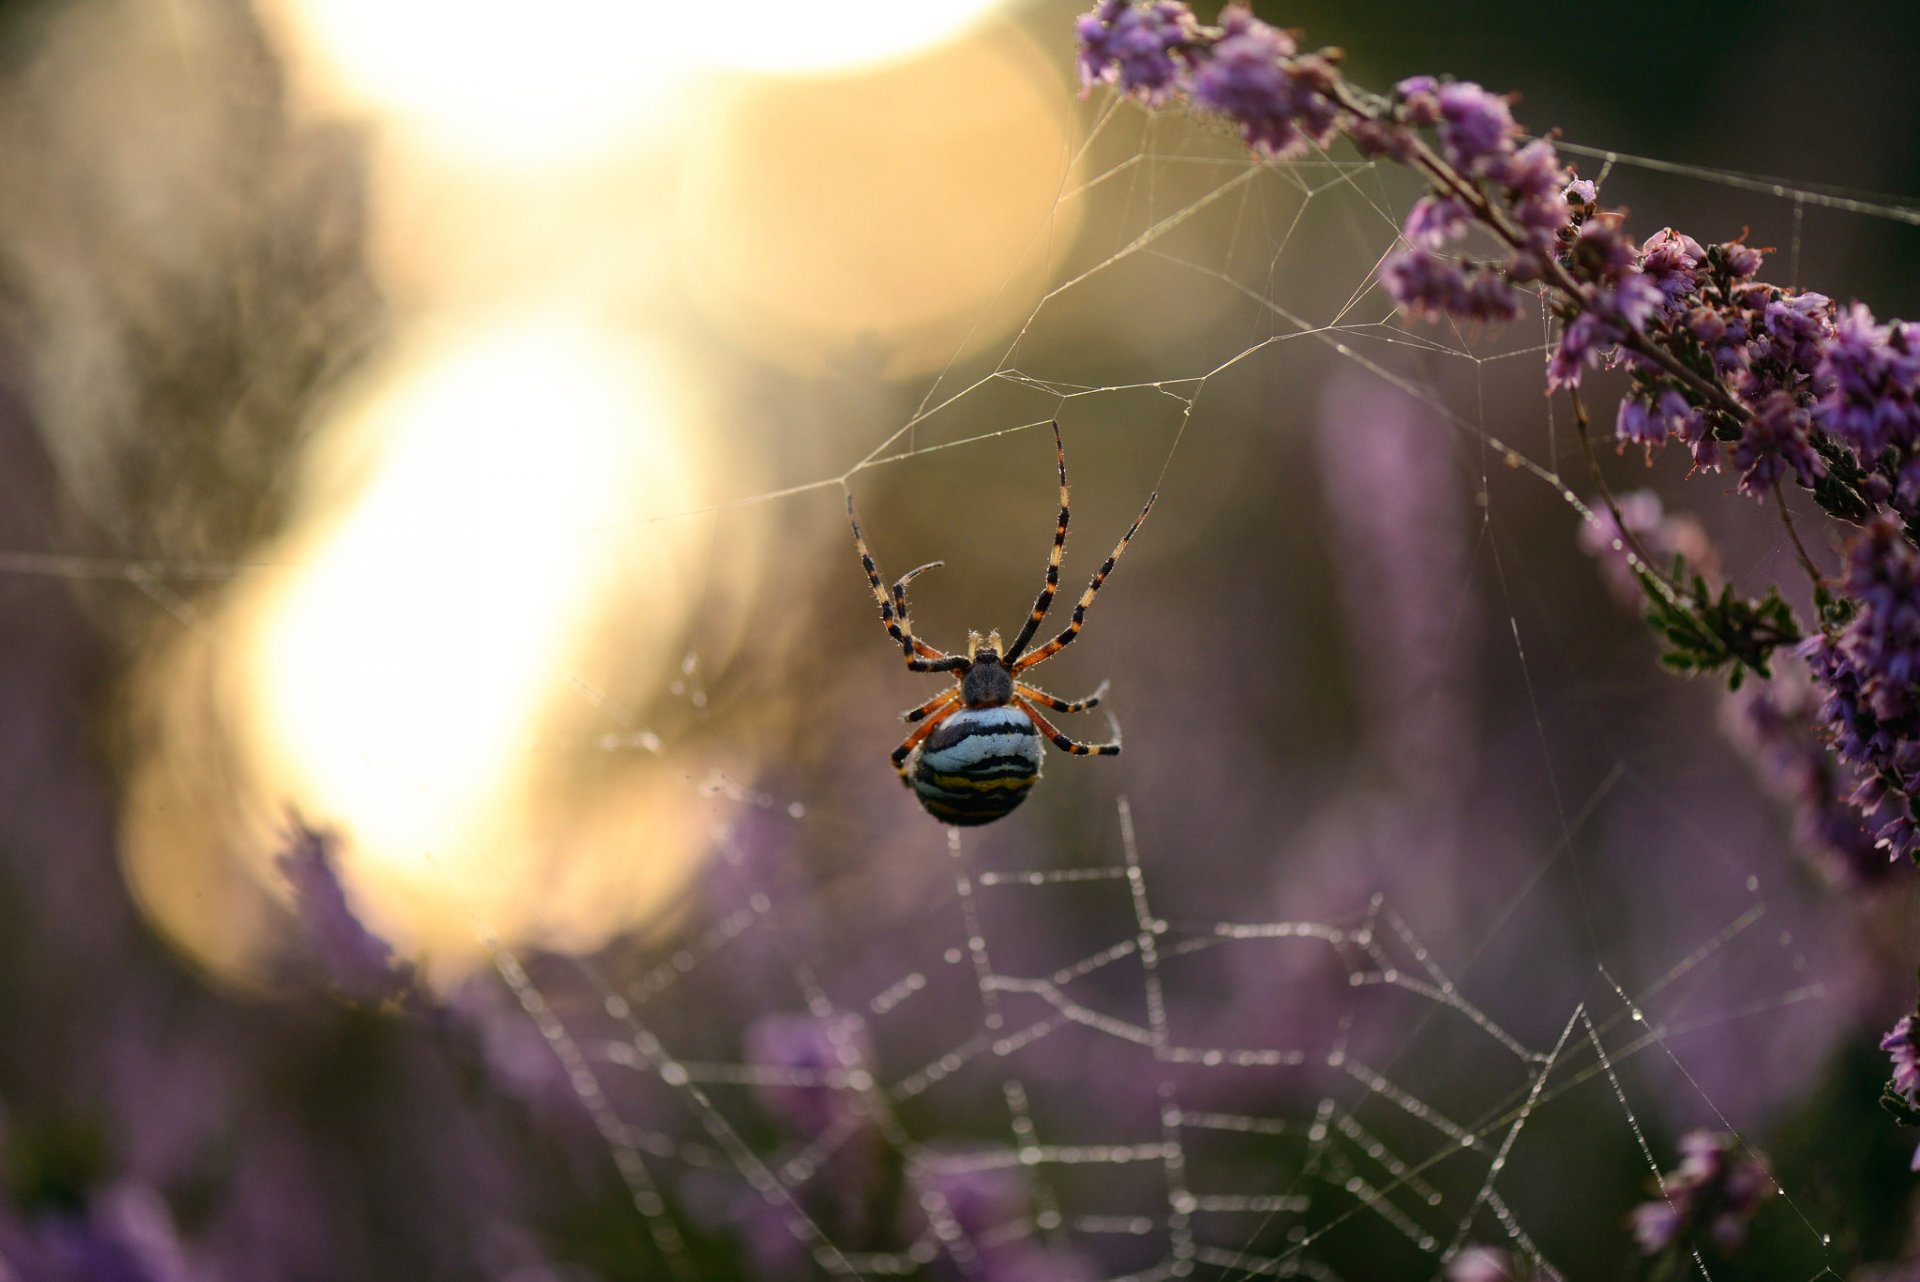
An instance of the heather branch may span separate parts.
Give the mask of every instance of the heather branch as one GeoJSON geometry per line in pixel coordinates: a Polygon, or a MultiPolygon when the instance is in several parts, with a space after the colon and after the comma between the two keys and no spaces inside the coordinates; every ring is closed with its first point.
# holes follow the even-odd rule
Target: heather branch
{"type": "MultiPolygon", "coordinates": [[[[1630,325],[1624,317],[1599,306],[1563,263],[1551,257],[1541,264],[1543,277],[1569,305],[1583,311],[1597,311],[1603,319],[1625,331],[1624,344],[1728,413],[1744,421],[1749,412],[1720,385],[1703,377],[1630,325]]],[[[1527,239],[1479,184],[1452,167],[1420,137],[1409,134],[1407,139],[1411,163],[1443,192],[1465,202],[1481,224],[1511,250],[1525,253],[1530,247],[1527,239]]],[[[1335,103],[1358,119],[1396,127],[1400,124],[1367,104],[1347,81],[1336,79],[1329,92],[1335,103]]]]}
{"type": "MultiPolygon", "coordinates": [[[[1863,781],[1846,802],[1895,857],[1920,851],[1920,578],[1920,333],[1897,322],[1880,325],[1865,307],[1759,281],[1765,253],[1737,239],[1707,246],[1668,228],[1639,245],[1624,233],[1625,212],[1599,207],[1596,187],[1560,165],[1549,134],[1526,143],[1506,100],[1470,83],[1411,76],[1385,96],[1365,94],[1339,75],[1339,50],[1300,53],[1295,36],[1230,5],[1216,27],[1202,26],[1180,0],[1102,0],[1079,21],[1082,75],[1157,106],[1178,98],[1235,122],[1255,154],[1282,159],[1346,136],[1366,155],[1393,159],[1425,177],[1431,191],[1408,213],[1400,247],[1383,261],[1379,277],[1402,311],[1417,317],[1500,323],[1520,315],[1518,285],[1539,282],[1563,322],[1546,370],[1548,391],[1578,387],[1586,368],[1621,359],[1632,377],[1614,428],[1617,439],[1653,450],[1676,440],[1689,448],[1696,471],[1736,466],[1742,492],[1774,499],[1798,562],[1813,583],[1819,631],[1800,647],[1821,698],[1821,735],[1842,770],[1863,781]],[[1830,582],[1819,572],[1778,489],[1790,477],[1833,518],[1856,526],[1843,572],[1830,582]],[[1503,264],[1460,253],[1456,245],[1478,225],[1508,254],[1503,264]]],[[[1802,630],[1777,590],[1746,600],[1677,564],[1671,581],[1635,546],[1651,624],[1668,642],[1667,662],[1694,672],[1730,665],[1766,676],[1771,652],[1800,638],[1802,630]]],[[[1603,487],[1608,515],[1626,544],[1636,533],[1603,487]]],[[[1584,413],[1576,407],[1590,464],[1595,462],[1584,413]]]]}

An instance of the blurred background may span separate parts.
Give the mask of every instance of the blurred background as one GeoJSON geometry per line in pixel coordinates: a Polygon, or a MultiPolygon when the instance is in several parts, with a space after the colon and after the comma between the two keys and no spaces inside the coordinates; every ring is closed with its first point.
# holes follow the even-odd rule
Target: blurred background
{"type": "MultiPolygon", "coordinates": [[[[1690,1128],[1734,1129],[1770,1155],[1786,1193],[1710,1277],[1842,1276],[1913,1253],[1909,1142],[1877,1108],[1880,1033],[1913,1004],[1912,878],[1858,886],[1800,848],[1779,788],[1750,766],[1720,688],[1667,676],[1559,490],[1593,493],[1566,407],[1541,397],[1541,320],[1482,335],[1403,328],[1369,286],[1417,186],[1344,155],[1262,169],[1219,127],[1077,94],[1070,3],[754,4],[663,11],[585,0],[542,7],[320,0],[16,0],[0,10],[0,1030],[0,1279],[600,1278],[1436,1276],[1459,1245],[1532,1243],[1569,1278],[1631,1275],[1629,1215],[1690,1128]],[[951,845],[887,768],[902,710],[940,688],[906,672],[877,623],[842,514],[851,490],[883,572],[947,561],[916,584],[915,625],[938,645],[1018,622],[1039,582],[1053,519],[1052,419],[1060,421],[1074,494],[1069,593],[1155,489],[1159,504],[1046,687],[1075,698],[1107,679],[1128,749],[1117,761],[1054,759],[1022,810],[951,845]],[[1492,1199],[1488,1165],[1529,1099],[1492,1199]]],[[[1767,275],[1902,315],[1920,290],[1914,15],[1893,6],[1622,5],[1600,14],[1486,2],[1417,14],[1386,4],[1262,6],[1262,16],[1344,49],[1360,84],[1440,71],[1509,90],[1645,236],[1661,226],[1776,248],[1767,275]]],[[[1799,589],[1778,522],[1720,478],[1605,453],[1608,475],[1695,517],[1733,583],[1799,589]]]]}

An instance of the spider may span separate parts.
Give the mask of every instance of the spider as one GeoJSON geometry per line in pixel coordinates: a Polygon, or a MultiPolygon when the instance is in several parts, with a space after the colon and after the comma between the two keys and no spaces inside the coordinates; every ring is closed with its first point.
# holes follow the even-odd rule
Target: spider
{"type": "Polygon", "coordinates": [[[1060,510],[1044,583],[1025,624],[1008,648],[997,631],[970,632],[965,656],[942,652],[913,635],[906,588],[920,574],[945,563],[937,561],[912,569],[887,590],[862,534],[849,493],[847,507],[855,542],[887,632],[901,647],[909,670],[953,674],[955,684],[901,717],[917,726],[890,756],[896,771],[928,812],[943,823],[962,826],[984,824],[1007,814],[1022,802],[1040,776],[1044,738],[1073,755],[1114,756],[1122,749],[1116,722],[1111,743],[1079,743],[1057,730],[1040,710],[1074,714],[1099,705],[1106,683],[1085,699],[1065,701],[1017,678],[1020,673],[1047,660],[1077,638],[1093,599],[1153,506],[1154,493],[1089,583],[1063,632],[1031,652],[1026,651],[1055,597],[1070,516],[1063,442],[1057,421],[1053,425],[1059,476],[1060,510]]]}

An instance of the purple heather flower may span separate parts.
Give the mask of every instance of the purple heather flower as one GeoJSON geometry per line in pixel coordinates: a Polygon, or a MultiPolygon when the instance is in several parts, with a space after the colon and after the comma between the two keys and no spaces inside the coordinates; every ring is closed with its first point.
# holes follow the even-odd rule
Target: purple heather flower
{"type": "MultiPolygon", "coordinates": [[[[1915,1016],[1902,1016],[1880,1042],[1880,1048],[1891,1056],[1892,1072],[1887,1090],[1903,1099],[1909,1109],[1920,1109],[1920,1043],[1916,1042],[1915,1016]]],[[[1911,1164],[1913,1170],[1920,1171],[1920,1148],[1916,1148],[1911,1164]]]]}
{"type": "Polygon", "coordinates": [[[1564,195],[1565,172],[1550,141],[1537,139],[1490,166],[1490,175],[1503,184],[1511,204],[1512,219],[1526,237],[1526,248],[1518,253],[1544,258],[1553,252],[1562,232],[1569,226],[1573,212],[1564,195]]]}
{"type": "Polygon", "coordinates": [[[1920,402],[1916,402],[1916,388],[1920,386],[1920,353],[1915,352],[1906,327],[1876,325],[1870,309],[1856,302],[1843,310],[1836,320],[1818,372],[1826,390],[1814,412],[1821,426],[1871,464],[1889,445],[1909,449],[1920,440],[1920,402]]]}
{"type": "Polygon", "coordinates": [[[1852,621],[1835,633],[1819,633],[1800,646],[1816,684],[1826,695],[1819,712],[1837,757],[1860,771],[1860,784],[1850,798],[1864,815],[1879,810],[1882,824],[1873,837],[1896,860],[1920,850],[1920,820],[1914,816],[1914,796],[1920,795],[1920,558],[1899,527],[1884,518],[1868,525],[1849,546],[1843,590],[1858,608],[1852,621]]]}
{"type": "Polygon", "coordinates": [[[1701,523],[1689,514],[1667,514],[1658,495],[1645,489],[1619,495],[1614,503],[1626,528],[1622,531],[1603,501],[1589,500],[1593,520],[1583,524],[1578,535],[1580,548],[1599,562],[1613,592],[1623,604],[1634,608],[1645,602],[1642,590],[1625,557],[1629,533],[1649,557],[1661,562],[1660,570],[1678,556],[1688,574],[1697,574],[1712,583],[1719,578],[1719,557],[1701,523]]]}
{"type": "Polygon", "coordinates": [[[1644,1254],[1659,1254],[1689,1234],[1700,1234],[1721,1251],[1731,1251],[1743,1242],[1751,1220],[1777,1187],[1763,1158],[1754,1155],[1733,1135],[1696,1130],[1681,1138],[1682,1162],[1678,1169],[1661,1178],[1661,1196],[1636,1208],[1632,1216],[1633,1233],[1644,1254]]]}
{"type": "Polygon", "coordinates": [[[1630,1222],[1634,1239],[1644,1254],[1655,1255],[1667,1248],[1678,1234],[1682,1223],[1681,1211],[1674,1205],[1664,1200],[1656,1199],[1637,1206],[1631,1213],[1630,1222]]]}
{"type": "Polygon", "coordinates": [[[198,1275],[177,1236],[171,1211],[158,1192],[145,1185],[122,1183],[93,1193],[83,1209],[50,1211],[30,1218],[18,1218],[0,1207],[0,1278],[55,1282],[189,1282],[198,1275]]]}
{"type": "Polygon", "coordinates": [[[412,967],[396,962],[389,944],[366,927],[356,914],[337,871],[336,835],[309,827],[297,817],[290,820],[286,833],[287,847],[276,863],[293,892],[296,913],[313,954],[342,993],[355,1001],[372,1002],[403,996],[412,986],[412,967]]]}
{"type": "Polygon", "coordinates": [[[1839,763],[1819,737],[1816,716],[1819,700],[1798,664],[1779,669],[1771,681],[1749,681],[1726,702],[1729,737],[1754,763],[1768,790],[1781,796],[1794,809],[1796,844],[1827,881],[1847,889],[1867,889],[1886,882],[1894,866],[1876,846],[1861,816],[1846,800],[1851,787],[1841,776],[1839,763]]]}
{"type": "Polygon", "coordinates": [[[1585,368],[1598,362],[1604,353],[1616,345],[1620,337],[1619,331],[1592,313],[1583,311],[1567,322],[1548,361],[1547,375],[1549,391],[1556,391],[1565,386],[1578,386],[1585,368]]]}
{"type": "Polygon", "coordinates": [[[1540,137],[1509,154],[1492,176],[1506,187],[1515,200],[1529,202],[1550,196],[1559,208],[1554,227],[1566,223],[1568,215],[1564,198],[1565,170],[1558,160],[1557,152],[1549,140],[1540,137]]]}
{"type": "Polygon", "coordinates": [[[1786,380],[1786,390],[1796,391],[1817,373],[1832,330],[1830,319],[1831,300],[1819,293],[1784,294],[1766,301],[1762,310],[1763,332],[1755,334],[1755,362],[1766,361],[1777,366],[1786,380]]]}
{"type": "Polygon", "coordinates": [[[1440,86],[1437,78],[1426,75],[1417,75],[1402,80],[1395,86],[1394,96],[1402,105],[1403,113],[1409,123],[1423,126],[1437,124],[1441,118],[1438,96],[1440,86]]]}
{"type": "Polygon", "coordinates": [[[746,1032],[746,1059],[749,1064],[770,1071],[770,1079],[756,1085],[755,1093],[768,1113],[802,1136],[816,1138],[851,1117],[856,1103],[846,1079],[849,1072],[860,1069],[868,1055],[864,1029],[857,1017],[846,1015],[825,1019],[810,1015],[778,1014],[759,1018],[746,1032]]]}
{"type": "Polygon", "coordinates": [[[1764,497],[1790,467],[1801,484],[1808,487],[1827,469],[1810,442],[1811,416],[1788,392],[1774,390],[1754,407],[1733,450],[1733,463],[1741,471],[1740,490],[1756,497],[1764,497]]]}
{"type": "Polygon", "coordinates": [[[1478,175],[1485,174],[1489,163],[1500,157],[1510,148],[1512,138],[1517,131],[1507,100],[1471,82],[1453,82],[1439,87],[1436,94],[1440,119],[1440,138],[1443,150],[1449,162],[1462,171],[1478,175]]]}
{"type": "Polygon", "coordinates": [[[1414,315],[1429,319],[1452,317],[1474,321],[1505,321],[1517,317],[1520,307],[1519,295],[1498,272],[1484,264],[1449,260],[1417,245],[1390,255],[1379,270],[1382,283],[1397,305],[1414,315]]]}
{"type": "Polygon", "coordinates": [[[1916,677],[1920,677],[1920,656],[1915,653],[1920,641],[1920,582],[1915,551],[1897,528],[1883,520],[1868,527],[1850,549],[1847,588],[1863,609],[1848,631],[1858,637],[1857,651],[1869,651],[1879,671],[1872,675],[1883,696],[1874,698],[1874,711],[1887,719],[1912,712],[1919,693],[1911,688],[1916,677]]]}
{"type": "Polygon", "coordinates": [[[1920,1041],[1916,1041],[1915,1019],[1911,1014],[1901,1017],[1881,1041],[1880,1048],[1892,1057],[1892,1090],[1905,1097],[1909,1105],[1920,1108],[1920,1041]]]}
{"type": "Polygon", "coordinates": [[[1638,267],[1639,250],[1621,228],[1621,219],[1614,213],[1608,212],[1583,221],[1569,253],[1569,266],[1581,279],[1602,282],[1616,282],[1638,267]]]}
{"type": "Polygon", "coordinates": [[[1255,18],[1248,9],[1233,7],[1222,16],[1222,36],[1198,63],[1192,79],[1191,96],[1196,105],[1222,114],[1237,122],[1247,143],[1258,152],[1279,158],[1295,154],[1308,143],[1324,144],[1331,139],[1338,120],[1338,110],[1327,92],[1332,70],[1316,58],[1293,59],[1297,47],[1289,34],[1255,18]]]}
{"type": "Polygon", "coordinates": [[[1652,448],[1675,436],[1691,442],[1701,434],[1701,413],[1683,394],[1672,387],[1648,393],[1650,389],[1637,389],[1621,401],[1616,424],[1616,435],[1622,442],[1639,443],[1652,448]]]}
{"type": "Polygon", "coordinates": [[[1459,314],[1468,319],[1495,322],[1503,322],[1517,319],[1521,311],[1521,295],[1496,271],[1483,265],[1468,275],[1468,293],[1464,308],[1459,314]]]}
{"type": "MultiPolygon", "coordinates": [[[[1655,285],[1638,272],[1628,272],[1612,284],[1599,284],[1590,290],[1588,306],[1566,323],[1548,363],[1549,391],[1565,386],[1578,386],[1584,369],[1605,359],[1626,337],[1620,321],[1632,330],[1641,331],[1660,305],[1663,297],[1655,285]]],[[[1582,240],[1588,229],[1600,224],[1590,221],[1582,225],[1582,240]]]]}
{"type": "Polygon", "coordinates": [[[1430,195],[1416,202],[1408,214],[1403,234],[1410,243],[1432,249],[1440,248],[1462,236],[1472,221],[1472,212],[1464,202],[1456,198],[1430,195]]]}
{"type": "Polygon", "coordinates": [[[1407,127],[1387,122],[1361,118],[1351,121],[1347,127],[1347,135],[1362,155],[1367,157],[1384,156],[1405,164],[1410,159],[1413,151],[1413,136],[1407,127]]]}
{"type": "Polygon", "coordinates": [[[1398,306],[1417,316],[1436,318],[1457,313],[1464,308],[1468,285],[1465,273],[1457,261],[1441,257],[1418,245],[1390,255],[1381,267],[1380,278],[1389,295],[1398,306]]]}
{"type": "Polygon", "coordinates": [[[1597,185],[1590,179],[1576,179],[1569,182],[1564,189],[1564,195],[1570,205],[1577,204],[1587,206],[1593,206],[1597,199],[1597,185]]]}
{"type": "Polygon", "coordinates": [[[1722,243],[1718,248],[1729,272],[1735,280],[1749,279],[1757,273],[1763,261],[1763,252],[1740,242],[1736,241],[1722,243]]]}
{"type": "Polygon", "coordinates": [[[1849,546],[1843,590],[1856,606],[1856,614],[1838,633],[1817,635],[1801,646],[1815,681],[1827,696],[1820,711],[1832,746],[1841,760],[1856,767],[1863,777],[1851,800],[1865,813],[1883,805],[1889,817],[1874,835],[1894,859],[1920,851],[1920,819],[1916,819],[1913,799],[1920,794],[1920,557],[1897,525],[1885,518],[1871,522],[1849,546]]]}
{"type": "Polygon", "coordinates": [[[1665,227],[1642,245],[1641,268],[1660,290],[1665,299],[1665,310],[1670,314],[1684,311],[1687,299],[1698,291],[1701,265],[1706,257],[1705,250],[1691,237],[1665,227]]]}
{"type": "Polygon", "coordinates": [[[1192,48],[1198,27],[1190,10],[1176,0],[1156,0],[1138,7],[1127,0],[1103,0],[1079,19],[1076,30],[1080,47],[1079,62],[1083,91],[1104,80],[1154,106],[1185,87],[1186,66],[1182,59],[1192,48]]]}

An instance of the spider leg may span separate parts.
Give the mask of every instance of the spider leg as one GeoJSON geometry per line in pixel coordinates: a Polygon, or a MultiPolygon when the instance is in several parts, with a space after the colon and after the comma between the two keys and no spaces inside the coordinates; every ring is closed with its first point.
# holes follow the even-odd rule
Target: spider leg
{"type": "Polygon", "coordinates": [[[1115,736],[1111,742],[1103,744],[1088,744],[1075,741],[1064,735],[1043,716],[1037,707],[1024,696],[1017,695],[1011,702],[1032,718],[1043,734],[1060,750],[1076,755],[1114,756],[1119,754],[1122,748],[1117,722],[1111,722],[1115,736]]]}
{"type": "Polygon", "coordinates": [[[957,705],[932,714],[912,731],[909,735],[891,754],[891,761],[903,784],[911,786],[905,763],[912,752],[938,725],[958,709],[957,705]]]}
{"type": "Polygon", "coordinates": [[[1022,653],[1046,615],[1058,588],[1059,574],[1069,522],[1069,496],[1063,446],[1057,419],[1052,425],[1055,438],[1059,480],[1060,508],[1054,540],[1050,554],[1043,587],[1036,600],[1028,619],[1006,654],[1005,661],[1010,663],[1022,653]]]}
{"type": "Polygon", "coordinates": [[[959,697],[960,691],[957,686],[948,688],[921,705],[902,713],[901,720],[909,722],[918,722],[937,711],[945,704],[959,697]]]}
{"type": "Polygon", "coordinates": [[[924,642],[913,634],[906,590],[911,581],[928,570],[945,565],[943,561],[937,560],[909,571],[893,584],[891,591],[896,615],[904,632],[911,638],[913,653],[930,660],[937,660],[952,657],[924,642]]]}
{"type": "Polygon", "coordinates": [[[1017,673],[1043,662],[1075,639],[1082,628],[1086,612],[1101,587],[1150,511],[1158,493],[1151,495],[1145,506],[1106,560],[1092,577],[1087,588],[1073,610],[1069,626],[1052,640],[1010,665],[1013,672],[1017,673]]]}
{"type": "Polygon", "coordinates": [[[1016,682],[1016,694],[1034,703],[1059,713],[1078,713],[1098,706],[1110,683],[1103,681],[1093,694],[1082,699],[1073,701],[1062,700],[1036,687],[1023,682],[1016,682]]]}
{"type": "MultiPolygon", "coordinates": [[[[860,558],[881,613],[882,622],[890,636],[901,645],[910,669],[916,671],[964,671],[971,663],[963,656],[953,656],[917,641],[901,616],[896,611],[895,602],[883,583],[875,562],[861,532],[854,509],[853,496],[848,494],[847,511],[860,558]]],[[[921,571],[915,571],[902,580],[902,584],[921,571]]]]}

